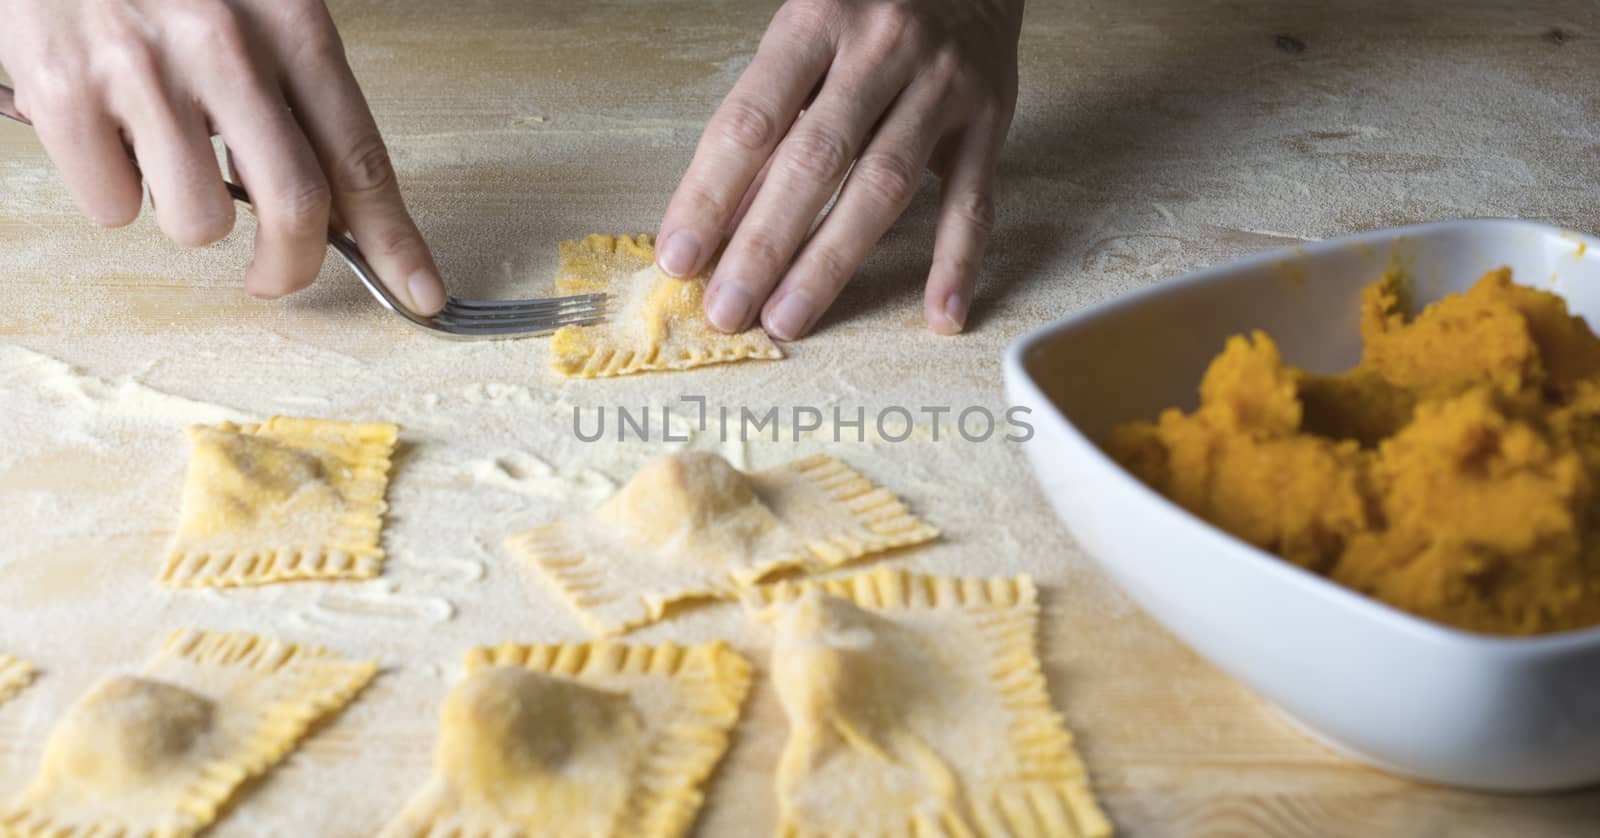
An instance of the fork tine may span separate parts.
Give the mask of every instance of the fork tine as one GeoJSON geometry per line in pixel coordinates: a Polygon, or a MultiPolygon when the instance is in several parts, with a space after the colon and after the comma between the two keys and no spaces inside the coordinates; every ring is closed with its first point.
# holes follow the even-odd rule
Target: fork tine
{"type": "Polygon", "coordinates": [[[545,334],[566,326],[584,326],[603,322],[604,317],[593,313],[582,316],[568,316],[556,318],[544,317],[513,321],[506,320],[469,321],[458,323],[447,324],[451,333],[462,337],[485,337],[499,335],[524,334],[532,335],[545,334]]]}
{"type": "Polygon", "coordinates": [[[440,323],[491,324],[513,322],[547,320],[566,320],[576,318],[605,315],[608,308],[600,304],[580,307],[573,307],[551,310],[539,310],[490,314],[464,313],[446,310],[435,316],[434,321],[440,323]]]}
{"type": "Polygon", "coordinates": [[[548,304],[552,305],[571,304],[587,304],[607,299],[609,295],[605,293],[587,294],[545,298],[493,300],[450,298],[451,304],[470,309],[493,309],[513,307],[529,304],[548,304]]]}
{"type": "Polygon", "coordinates": [[[516,305],[470,308],[451,302],[435,317],[435,321],[468,321],[546,316],[558,316],[574,312],[591,311],[604,311],[607,304],[603,298],[551,304],[544,301],[518,301],[516,305]]]}
{"type": "Polygon", "coordinates": [[[555,318],[586,314],[602,314],[608,310],[603,306],[566,308],[554,310],[537,310],[491,314],[460,313],[446,310],[434,317],[434,322],[443,323],[499,322],[544,318],[555,318]]]}
{"type": "Polygon", "coordinates": [[[572,307],[550,310],[537,310],[490,314],[464,313],[446,310],[435,316],[432,321],[440,325],[456,326],[467,325],[500,325],[523,322],[532,323],[547,321],[558,321],[565,322],[570,320],[597,317],[603,318],[607,309],[601,304],[579,307],[572,307]]]}
{"type": "Polygon", "coordinates": [[[605,294],[589,294],[545,299],[511,300],[502,301],[449,299],[446,307],[464,313],[498,313],[515,311],[557,309],[567,307],[603,304],[609,297],[605,294]]]}

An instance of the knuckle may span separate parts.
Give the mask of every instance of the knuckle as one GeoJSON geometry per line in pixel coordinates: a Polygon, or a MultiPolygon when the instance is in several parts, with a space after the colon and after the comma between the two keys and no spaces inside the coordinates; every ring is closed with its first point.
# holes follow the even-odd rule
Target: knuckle
{"type": "Polygon", "coordinates": [[[945,48],[937,51],[930,60],[923,75],[931,80],[944,86],[947,90],[953,89],[966,82],[970,75],[965,58],[953,49],[945,48]]]}
{"type": "Polygon", "coordinates": [[[294,234],[322,233],[327,225],[331,207],[331,191],[326,181],[318,179],[305,182],[282,192],[272,215],[273,224],[281,230],[294,234]]]}
{"type": "Polygon", "coordinates": [[[773,31],[787,31],[804,38],[820,35],[831,28],[838,12],[837,0],[788,0],[780,10],[773,31]]]}
{"type": "Polygon", "coordinates": [[[997,89],[992,80],[957,49],[947,48],[938,51],[930,60],[920,75],[925,84],[932,85],[937,98],[963,113],[981,111],[998,98],[997,89]]]}
{"type": "Polygon", "coordinates": [[[1015,102],[1015,83],[1013,79],[983,76],[963,78],[962,84],[979,118],[993,121],[998,119],[1009,123],[1015,102]]]}
{"type": "Polygon", "coordinates": [[[744,151],[754,152],[767,149],[774,142],[777,132],[777,122],[773,115],[761,106],[746,101],[732,100],[725,104],[717,116],[717,135],[728,144],[744,151]]]}
{"type": "Polygon", "coordinates": [[[685,202],[695,217],[723,220],[729,218],[731,214],[730,201],[703,183],[694,182],[684,184],[685,202]]]}
{"type": "Polygon", "coordinates": [[[97,63],[105,78],[144,84],[155,81],[158,73],[158,64],[153,46],[141,37],[129,34],[111,36],[97,48],[97,63]]]}
{"type": "Polygon", "coordinates": [[[956,196],[952,204],[952,211],[958,219],[985,237],[992,233],[996,223],[996,211],[992,195],[985,191],[969,191],[956,196]]]}
{"type": "Polygon", "coordinates": [[[893,52],[920,44],[923,40],[925,33],[919,18],[901,4],[890,4],[875,15],[868,25],[866,36],[867,42],[883,52],[893,52]]]}
{"type": "Polygon", "coordinates": [[[963,284],[978,276],[981,268],[982,252],[977,250],[952,256],[944,260],[944,267],[947,274],[956,284],[963,284]]]}
{"type": "Polygon", "coordinates": [[[174,36],[187,44],[204,45],[213,49],[220,48],[231,52],[243,50],[245,43],[241,22],[233,8],[227,4],[214,2],[181,2],[170,7],[167,24],[174,36]]]}
{"type": "Polygon", "coordinates": [[[397,222],[387,224],[375,232],[368,233],[367,238],[362,239],[364,247],[370,245],[376,252],[391,255],[412,253],[420,247],[420,235],[411,224],[397,222]]]}
{"type": "Polygon", "coordinates": [[[307,35],[298,48],[295,59],[311,66],[330,67],[342,67],[347,61],[344,45],[336,31],[329,27],[307,35]]]}
{"type": "Polygon", "coordinates": [[[858,162],[851,176],[866,193],[868,198],[881,205],[897,208],[902,208],[910,202],[920,181],[921,170],[915,163],[902,155],[890,152],[875,152],[863,156],[858,162]]]}
{"type": "Polygon", "coordinates": [[[767,230],[758,228],[747,232],[739,244],[739,249],[744,261],[763,268],[775,270],[786,263],[787,255],[775,236],[767,230]]]}
{"type": "Polygon", "coordinates": [[[837,131],[829,127],[817,126],[795,131],[787,142],[789,148],[786,156],[789,166],[803,175],[816,180],[833,182],[842,176],[852,157],[852,150],[847,139],[837,131]]]}
{"type": "Polygon", "coordinates": [[[314,65],[341,64],[346,60],[344,45],[324,3],[319,0],[287,0],[279,6],[278,30],[288,34],[295,46],[295,58],[297,62],[308,62],[314,65]]]}
{"type": "Polygon", "coordinates": [[[86,83],[77,67],[62,62],[46,61],[32,68],[26,83],[18,87],[16,94],[17,107],[24,113],[33,117],[35,121],[51,118],[61,112],[74,110],[87,99],[86,83]]]}
{"type": "Polygon", "coordinates": [[[809,268],[805,273],[816,287],[826,292],[830,298],[846,285],[855,273],[855,266],[849,264],[837,248],[818,248],[814,254],[808,254],[809,268]]]}
{"type": "Polygon", "coordinates": [[[354,142],[334,170],[335,186],[341,193],[364,194],[387,191],[396,185],[396,175],[387,148],[380,136],[374,133],[366,135],[354,142]]]}

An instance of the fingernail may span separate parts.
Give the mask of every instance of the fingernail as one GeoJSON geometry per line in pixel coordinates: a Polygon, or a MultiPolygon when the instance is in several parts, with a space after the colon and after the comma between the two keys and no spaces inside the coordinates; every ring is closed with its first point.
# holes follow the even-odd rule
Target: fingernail
{"type": "Polygon", "coordinates": [[[810,299],[800,292],[794,292],[786,295],[778,302],[767,322],[773,335],[781,340],[793,340],[805,334],[813,316],[813,307],[810,299]]]}
{"type": "Polygon", "coordinates": [[[445,294],[442,281],[434,272],[428,269],[422,269],[412,274],[407,284],[414,308],[420,313],[432,315],[442,309],[445,303],[445,294]]]}
{"type": "Polygon", "coordinates": [[[724,282],[719,285],[713,297],[708,313],[708,318],[715,327],[725,332],[735,332],[743,329],[751,311],[753,299],[747,290],[733,282],[724,282]]]}
{"type": "Polygon", "coordinates": [[[954,331],[958,332],[963,329],[968,312],[968,302],[960,292],[954,292],[949,295],[945,301],[944,312],[954,331]]]}
{"type": "Polygon", "coordinates": [[[658,252],[658,263],[662,270],[675,277],[684,277],[692,271],[698,259],[700,248],[698,236],[691,231],[681,230],[670,234],[658,252]]]}

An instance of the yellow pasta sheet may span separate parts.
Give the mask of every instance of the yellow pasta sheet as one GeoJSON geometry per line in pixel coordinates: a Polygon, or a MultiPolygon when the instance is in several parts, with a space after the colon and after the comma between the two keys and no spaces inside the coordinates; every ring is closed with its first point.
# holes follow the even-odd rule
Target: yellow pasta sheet
{"type": "Polygon", "coordinates": [[[561,295],[603,293],[610,295],[607,317],[603,323],[561,328],[551,339],[552,367],[561,376],[584,378],[610,377],[649,371],[679,370],[734,361],[781,358],[783,354],[758,325],[738,334],[725,334],[712,327],[703,315],[703,301],[709,274],[680,279],[665,274],[655,267],[652,237],[592,235],[581,240],[562,242],[556,287],[561,295]]]}
{"type": "Polygon", "coordinates": [[[388,423],[357,423],[278,417],[259,425],[224,424],[188,428],[192,456],[182,502],[181,521],[160,577],[167,586],[246,586],[298,580],[368,579],[379,575],[383,556],[380,539],[390,461],[399,428],[388,423]]]}
{"type": "Polygon", "coordinates": [[[699,598],[732,598],[741,589],[784,569],[823,570],[868,555],[937,538],[937,530],[914,517],[902,502],[837,460],[822,454],[746,475],[715,454],[688,451],[654,461],[646,466],[621,490],[586,518],[538,527],[511,537],[510,548],[556,585],[593,631],[612,635],[661,618],[672,603],[699,598]]]}
{"type": "Polygon", "coordinates": [[[724,643],[648,646],[600,642],[558,645],[506,645],[476,649],[467,656],[467,677],[448,695],[442,711],[435,775],[384,833],[387,838],[509,838],[516,836],[581,836],[585,838],[667,838],[683,835],[694,821],[704,796],[701,787],[726,749],[751,681],[750,665],[724,643]]]}
{"type": "Polygon", "coordinates": [[[883,570],[846,579],[776,583],[747,593],[747,601],[776,626],[772,655],[773,678],[791,728],[776,776],[783,836],[1034,836],[1060,838],[1110,835],[1111,827],[1092,796],[1084,766],[1072,747],[1072,738],[1050,702],[1035,649],[1038,605],[1035,588],[1029,578],[963,579],[883,570]]]}
{"type": "Polygon", "coordinates": [[[327,650],[285,643],[247,634],[183,630],[176,632],[140,675],[112,675],[95,686],[56,722],[35,779],[17,798],[0,808],[0,833],[10,838],[55,838],[59,836],[192,836],[213,822],[243,784],[278,764],[315,722],[345,706],[376,672],[375,662],[347,660],[327,650]]]}

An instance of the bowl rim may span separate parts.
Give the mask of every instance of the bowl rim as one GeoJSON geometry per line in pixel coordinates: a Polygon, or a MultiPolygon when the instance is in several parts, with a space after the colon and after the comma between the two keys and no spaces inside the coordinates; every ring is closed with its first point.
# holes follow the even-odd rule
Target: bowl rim
{"type": "Polygon", "coordinates": [[[1475,647],[1473,651],[1496,658],[1521,660],[1558,656],[1600,648],[1600,626],[1529,636],[1497,635],[1453,627],[1406,611],[1374,597],[1356,591],[1244,541],[1192,513],[1140,481],[1107,454],[1043,392],[1024,359],[1031,351],[1058,335],[1189,286],[1215,281],[1242,271],[1368,242],[1420,238],[1462,228],[1515,227],[1585,243],[1592,249],[1600,248],[1600,238],[1546,223],[1511,218],[1476,218],[1430,222],[1377,230],[1269,249],[1203,268],[1114,297],[1033,328],[1011,341],[1003,356],[1004,378],[1028,400],[1046,409],[1048,417],[1070,442],[1084,448],[1093,463],[1143,500],[1187,536],[1200,539],[1216,549],[1229,552],[1309,594],[1333,599],[1347,609],[1428,643],[1475,647]]]}

